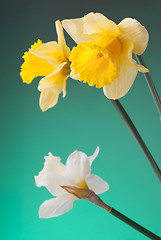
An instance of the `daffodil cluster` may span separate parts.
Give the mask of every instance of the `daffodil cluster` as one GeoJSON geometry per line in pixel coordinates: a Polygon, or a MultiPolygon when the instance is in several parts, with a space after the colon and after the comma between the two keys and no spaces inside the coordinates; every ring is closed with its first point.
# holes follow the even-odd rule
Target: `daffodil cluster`
{"type": "Polygon", "coordinates": [[[140,55],[144,52],[147,46],[149,37],[147,30],[136,19],[128,18],[123,19],[117,26],[113,21],[108,19],[103,15],[99,13],[90,13],[83,17],[75,19],[63,20],[61,25],[60,21],[56,21],[56,27],[58,38],[58,43],[54,41],[43,44],[39,39],[23,56],[25,61],[21,67],[21,76],[24,82],[31,83],[34,78],[38,76],[44,76],[42,80],[39,83],[38,89],[41,93],[40,98],[40,108],[44,111],[52,107],[57,103],[59,94],[63,91],[63,97],[65,97],[66,91],[66,80],[69,76],[76,80],[82,81],[90,86],[96,86],[96,88],[103,88],[103,91],[106,97],[112,99],[117,99],[125,95],[131,87],[136,77],[138,71],[143,72],[148,72],[148,69],[141,65],[138,65],[132,57],[133,53],[140,55]],[[68,33],[77,44],[77,46],[73,48],[71,52],[67,46],[65,40],[63,33],[62,25],[68,33]]]}

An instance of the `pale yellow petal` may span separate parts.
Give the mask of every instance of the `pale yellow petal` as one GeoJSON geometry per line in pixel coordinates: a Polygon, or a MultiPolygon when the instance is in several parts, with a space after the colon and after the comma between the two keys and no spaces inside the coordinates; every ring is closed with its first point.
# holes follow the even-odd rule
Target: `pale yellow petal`
{"type": "Polygon", "coordinates": [[[79,80],[79,74],[74,74],[74,69],[72,67],[71,70],[70,77],[75,80],[79,80]]]}
{"type": "Polygon", "coordinates": [[[85,33],[84,30],[84,18],[82,17],[83,18],[71,19],[63,20],[62,23],[63,27],[66,31],[77,44],[81,43],[82,42],[87,42],[91,40],[98,40],[99,37],[98,34],[94,35],[96,34],[92,34],[90,35],[85,33]]]}
{"type": "Polygon", "coordinates": [[[60,21],[58,19],[55,23],[56,27],[56,29],[58,37],[58,44],[60,48],[60,49],[65,57],[68,59],[69,59],[70,51],[71,50],[67,47],[66,42],[64,36],[62,25],[60,21]]]}
{"type": "Polygon", "coordinates": [[[48,42],[42,45],[35,50],[32,50],[31,48],[30,52],[36,56],[46,60],[47,61],[51,64],[56,67],[56,66],[65,61],[66,61],[66,58],[65,58],[63,53],[61,51],[59,45],[54,41],[50,41],[52,42],[48,42]]]}
{"type": "Polygon", "coordinates": [[[118,32],[119,34],[119,30],[116,24],[112,21],[107,18],[102,14],[98,13],[94,13],[92,12],[88,14],[84,17],[84,33],[88,34],[92,34],[108,32],[118,32]]]}
{"type": "Polygon", "coordinates": [[[110,84],[104,86],[103,90],[106,97],[110,99],[114,99],[115,100],[120,98],[124,96],[130,89],[136,77],[137,73],[136,63],[132,58],[133,43],[132,42],[128,42],[124,47],[124,50],[121,55],[115,62],[116,66],[120,69],[118,73],[118,77],[110,84]]]}
{"type": "Polygon", "coordinates": [[[135,66],[134,67],[130,67],[127,65],[120,63],[121,64],[117,66],[120,68],[119,75],[119,77],[114,80],[111,84],[107,85],[104,86],[103,89],[105,96],[110,99],[114,99],[115,100],[120,98],[124,96],[130,89],[135,79],[137,74],[137,70],[135,66]]]}
{"type": "Polygon", "coordinates": [[[149,36],[148,32],[145,27],[140,24],[136,19],[129,18],[125,18],[120,22],[118,26],[119,26],[122,32],[121,38],[126,41],[131,41],[134,43],[134,47],[133,52],[136,54],[140,55],[144,52],[147,47],[148,42],[149,38],[149,36]]]}
{"type": "Polygon", "coordinates": [[[65,98],[66,94],[66,88],[64,88],[63,91],[63,98],[65,98]]]}
{"type": "Polygon", "coordinates": [[[143,72],[144,73],[149,72],[149,70],[147,68],[142,65],[137,64],[135,65],[137,69],[139,72],[143,72]]]}
{"type": "Polygon", "coordinates": [[[81,18],[74,19],[64,20],[62,22],[64,28],[77,44],[81,43],[82,42],[87,42],[91,40],[97,41],[100,37],[100,33],[101,34],[105,32],[114,32],[119,33],[119,29],[116,24],[112,21],[108,19],[103,15],[99,13],[94,13],[92,12],[88,14],[81,18]]]}
{"type": "Polygon", "coordinates": [[[66,79],[68,75],[67,74],[65,67],[63,67],[67,64],[66,62],[61,64],[55,69],[55,71],[53,73],[48,76],[44,77],[39,83],[38,90],[41,91],[48,91],[52,92],[56,94],[60,94],[66,87],[66,79]]]}
{"type": "Polygon", "coordinates": [[[40,95],[39,103],[40,107],[43,112],[56,105],[57,103],[59,94],[55,94],[55,93],[45,90],[46,91],[42,91],[40,95]]]}

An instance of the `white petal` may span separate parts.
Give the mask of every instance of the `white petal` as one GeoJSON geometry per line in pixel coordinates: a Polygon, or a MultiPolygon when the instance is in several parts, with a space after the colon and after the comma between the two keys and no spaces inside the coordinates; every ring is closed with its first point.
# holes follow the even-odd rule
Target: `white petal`
{"type": "Polygon", "coordinates": [[[127,41],[131,41],[134,43],[134,47],[133,52],[139,55],[141,55],[145,50],[147,46],[149,38],[149,35],[145,27],[140,24],[136,19],[129,18],[125,18],[120,22],[118,26],[119,26],[122,32],[122,33],[121,37],[125,40],[127,41]]]}
{"type": "Polygon", "coordinates": [[[59,94],[56,94],[52,92],[45,90],[41,92],[39,102],[40,107],[42,111],[45,111],[49,109],[50,108],[51,108],[57,104],[58,100],[58,98],[59,94]]]}
{"type": "Polygon", "coordinates": [[[67,59],[69,59],[70,51],[71,50],[67,47],[66,42],[64,36],[62,25],[60,21],[58,19],[55,23],[56,27],[56,29],[58,37],[58,43],[61,50],[64,55],[67,59]]]}
{"type": "Polygon", "coordinates": [[[116,24],[112,21],[107,18],[102,14],[98,13],[94,13],[92,12],[88,14],[84,17],[84,33],[89,34],[93,34],[100,33],[108,31],[117,32],[119,32],[119,30],[116,24]]]}
{"type": "Polygon", "coordinates": [[[98,176],[94,174],[90,174],[92,175],[87,176],[85,180],[86,180],[86,183],[90,190],[93,190],[96,194],[100,194],[108,190],[109,188],[109,187],[108,183],[103,180],[103,179],[98,176]]]}
{"type": "Polygon", "coordinates": [[[36,185],[39,187],[43,186],[47,188],[50,193],[54,196],[59,196],[64,194],[67,192],[60,186],[67,185],[72,186],[73,184],[73,182],[65,177],[52,172],[48,172],[39,176],[35,176],[36,185]]]}
{"type": "Polygon", "coordinates": [[[76,150],[71,154],[70,155],[67,160],[66,167],[67,167],[66,172],[66,176],[74,181],[75,181],[76,186],[78,184],[85,179],[85,178],[91,171],[91,170],[88,158],[86,154],[82,152],[80,152],[76,150]]]}
{"type": "Polygon", "coordinates": [[[62,62],[64,62],[66,60],[63,53],[61,51],[59,46],[56,41],[53,41],[45,43],[44,44],[40,46],[35,50],[31,50],[30,48],[30,52],[35,55],[46,60],[54,66],[56,67],[56,66],[62,62]]]}
{"type": "Polygon", "coordinates": [[[64,176],[65,174],[66,167],[62,162],[61,164],[61,160],[60,157],[53,156],[52,153],[49,153],[49,156],[45,156],[44,159],[45,159],[44,166],[41,172],[39,172],[39,176],[45,173],[49,172],[53,172],[60,175],[64,176]]]}
{"type": "Polygon", "coordinates": [[[90,165],[91,166],[94,160],[97,156],[99,152],[99,148],[98,145],[93,155],[89,157],[88,158],[90,165]]]}
{"type": "Polygon", "coordinates": [[[40,83],[39,81],[38,90],[40,91],[49,90],[47,91],[54,92],[56,94],[60,94],[66,86],[66,82],[65,84],[66,78],[67,76],[62,74],[61,70],[67,63],[68,62],[64,62],[60,64],[59,64],[53,72],[49,75],[41,79],[40,83]]]}
{"type": "Polygon", "coordinates": [[[63,214],[71,210],[73,206],[73,204],[74,198],[73,200],[72,195],[67,194],[65,195],[60,197],[47,200],[40,206],[39,211],[39,217],[42,218],[49,218],[58,216],[63,214]]]}

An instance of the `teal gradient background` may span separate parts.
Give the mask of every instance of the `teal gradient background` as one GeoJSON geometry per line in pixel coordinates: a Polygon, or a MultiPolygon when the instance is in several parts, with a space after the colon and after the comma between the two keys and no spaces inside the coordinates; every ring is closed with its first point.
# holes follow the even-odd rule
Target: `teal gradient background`
{"type": "MultiPolygon", "coordinates": [[[[150,71],[159,95],[161,96],[160,70],[161,66],[161,17],[160,13],[161,1],[157,0],[150,1],[144,0],[127,1],[98,0],[94,2],[85,0],[78,1],[25,0],[6,1],[2,2],[1,25],[1,101],[1,167],[0,182],[1,186],[0,209],[1,214],[0,221],[0,233],[1,239],[30,240],[45,240],[62,239],[79,240],[85,239],[92,240],[100,239],[121,240],[143,240],[147,238],[96,206],[84,200],[75,201],[73,210],[57,218],[45,219],[38,219],[38,209],[42,202],[52,197],[46,188],[36,188],[34,178],[43,167],[44,158],[50,151],[56,156],[60,156],[64,163],[71,152],[77,149],[84,152],[88,155],[92,155],[96,147],[100,146],[100,152],[92,167],[92,172],[100,176],[109,183],[110,187],[109,191],[101,195],[102,199],[107,203],[161,237],[161,185],[149,163],[113,107],[109,99],[104,96],[102,89],[98,89],[71,79],[67,79],[67,95],[64,100],[60,95],[58,104],[53,108],[43,113],[39,107],[39,93],[37,88],[40,78],[35,79],[31,85],[23,84],[19,74],[21,65],[23,62],[22,55],[39,37],[44,43],[57,39],[54,23],[57,19],[75,18],[83,16],[91,11],[100,12],[117,23],[126,17],[135,18],[145,25],[150,35],[149,45],[143,56],[150,71]]],[[[120,100],[132,119],[161,169],[161,124],[158,113],[143,75],[139,73],[129,93],[120,100]]],[[[65,34],[68,46],[73,47],[75,43],[65,34]]]]}

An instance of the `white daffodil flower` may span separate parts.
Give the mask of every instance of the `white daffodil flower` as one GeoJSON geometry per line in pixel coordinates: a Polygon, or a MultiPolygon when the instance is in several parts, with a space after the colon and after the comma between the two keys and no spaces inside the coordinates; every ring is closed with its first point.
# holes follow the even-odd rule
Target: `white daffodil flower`
{"type": "Polygon", "coordinates": [[[109,187],[108,183],[103,180],[98,176],[94,174],[91,174],[91,166],[93,161],[97,156],[99,151],[99,147],[97,147],[93,155],[89,157],[84,153],[76,150],[69,156],[65,165],[62,163],[60,158],[56,157],[49,153],[49,156],[46,156],[43,170],[39,174],[38,176],[35,176],[35,179],[37,187],[45,186],[52,195],[57,197],[45,201],[40,207],[39,212],[39,218],[49,218],[58,216],[63,214],[67,212],[72,209],[74,200],[80,199],[74,194],[70,193],[71,189],[84,190],[82,189],[88,190],[88,189],[92,190],[95,194],[99,194],[108,191],[109,187]],[[70,190],[69,192],[68,187],[70,190]],[[64,189],[67,188],[67,190],[64,189]]]}
{"type": "Polygon", "coordinates": [[[136,19],[126,18],[117,25],[112,21],[108,19],[103,15],[99,13],[92,13],[92,12],[81,18],[65,20],[62,21],[63,27],[78,45],[72,49],[70,57],[72,71],[75,75],[74,79],[87,83],[91,86],[95,86],[98,88],[103,88],[105,96],[111,99],[117,99],[125,95],[131,87],[136,77],[138,71],[143,72],[149,72],[143,65],[138,65],[134,59],[132,59],[132,52],[140,56],[145,50],[148,43],[149,35],[146,29],[136,19]]]}

